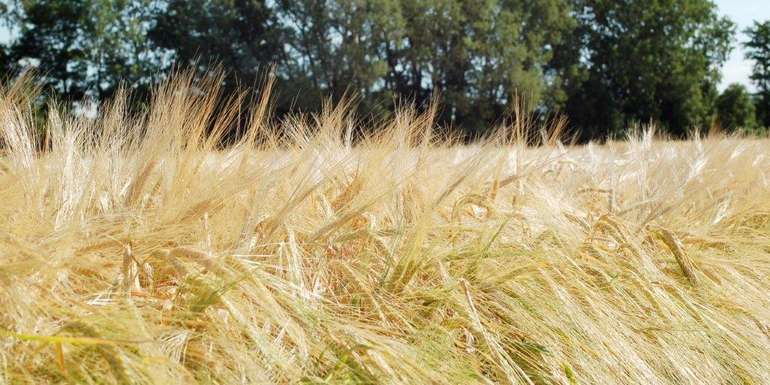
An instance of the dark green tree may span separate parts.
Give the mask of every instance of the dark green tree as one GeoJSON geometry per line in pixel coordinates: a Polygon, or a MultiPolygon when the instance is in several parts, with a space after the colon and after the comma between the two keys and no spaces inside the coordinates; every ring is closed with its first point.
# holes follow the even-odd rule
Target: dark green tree
{"type": "Polygon", "coordinates": [[[164,69],[168,70],[173,66],[183,69],[191,65],[202,75],[217,67],[226,71],[225,87],[230,90],[237,86],[252,87],[271,66],[282,59],[282,34],[276,18],[272,11],[263,0],[167,0],[163,6],[163,12],[158,16],[149,36],[155,45],[171,55],[171,60],[164,69]]]}
{"type": "Polygon", "coordinates": [[[716,106],[717,120],[721,128],[731,132],[740,129],[750,131],[756,128],[756,121],[754,105],[751,96],[743,85],[739,84],[731,84],[717,97],[716,106]]]}
{"type": "Polygon", "coordinates": [[[90,4],[80,1],[44,0],[40,1],[18,1],[14,7],[14,15],[22,33],[12,48],[12,56],[23,65],[34,65],[38,66],[42,82],[66,98],[83,98],[88,87],[86,80],[88,52],[85,39],[86,33],[93,31],[93,25],[83,16],[88,14],[90,4]]]}
{"type": "Polygon", "coordinates": [[[459,0],[312,0],[292,1],[278,1],[280,13],[292,28],[290,74],[289,78],[302,80],[304,74],[309,74],[306,83],[323,94],[337,95],[352,90],[362,97],[365,106],[392,106],[394,99],[413,101],[419,108],[437,97],[441,105],[439,122],[463,128],[468,135],[476,135],[488,129],[510,109],[517,96],[527,98],[531,106],[537,106],[556,82],[556,77],[544,76],[544,67],[567,26],[572,23],[566,0],[487,0],[470,2],[459,0]]]}
{"type": "Polygon", "coordinates": [[[432,97],[436,94],[441,96],[443,121],[463,128],[471,134],[479,133],[488,128],[508,112],[517,98],[525,98],[529,106],[538,106],[552,82],[544,76],[544,66],[552,56],[552,48],[561,40],[565,27],[572,23],[566,2],[546,0],[532,1],[504,1],[489,0],[477,2],[455,1],[436,1],[410,2],[402,7],[407,18],[407,45],[417,52],[406,52],[403,68],[413,68],[408,88],[423,89],[417,96],[432,97]]]}
{"type": "MultiPolygon", "coordinates": [[[[8,44],[0,44],[0,73],[2,76],[0,79],[5,80],[12,76],[13,67],[12,58],[10,57],[8,44]]],[[[0,26],[4,27],[7,29],[13,28],[14,24],[8,4],[0,3],[0,26]]]]}
{"type": "Polygon", "coordinates": [[[634,123],[656,123],[675,136],[683,136],[693,127],[709,127],[717,94],[716,86],[720,77],[719,69],[730,51],[734,25],[731,21],[718,15],[716,6],[709,0],[574,0],[574,6],[579,25],[575,32],[577,37],[567,44],[579,44],[580,50],[568,47],[559,64],[562,70],[575,76],[566,83],[569,98],[566,104],[567,115],[575,125],[583,129],[584,139],[621,132],[634,123]]]}
{"type": "Polygon", "coordinates": [[[153,75],[157,70],[157,56],[145,37],[147,26],[151,22],[154,9],[152,0],[12,0],[5,16],[18,27],[20,35],[10,47],[10,60],[18,66],[36,66],[42,82],[57,94],[69,100],[79,99],[87,95],[102,99],[112,94],[121,82],[132,88],[147,88],[153,81],[153,75]]]}
{"type": "MultiPolygon", "coordinates": [[[[277,73],[278,111],[318,109],[326,96],[358,95],[362,111],[388,114],[399,101],[412,101],[419,109],[436,99],[440,104],[438,123],[462,129],[469,136],[477,136],[507,116],[520,98],[534,111],[564,112],[588,139],[621,132],[632,123],[655,122],[679,137],[695,126],[706,128],[716,114],[718,71],[730,48],[734,25],[718,15],[711,0],[271,0],[10,0],[2,15],[19,33],[0,65],[36,65],[48,89],[66,98],[109,97],[121,81],[138,90],[146,90],[172,68],[194,67],[201,76],[217,66],[226,70],[225,93],[256,84],[271,65],[277,73]]],[[[754,37],[747,46],[756,64],[754,79],[760,90],[759,111],[765,111],[769,99],[767,73],[767,28],[758,24],[748,32],[754,37]]]]}
{"type": "Polygon", "coordinates": [[[276,3],[279,15],[287,27],[285,60],[279,68],[284,79],[301,109],[312,109],[320,106],[324,97],[338,98],[345,94],[357,96],[366,110],[375,107],[374,94],[378,89],[378,84],[386,72],[387,65],[376,50],[382,36],[402,27],[399,11],[390,1],[378,0],[336,0],[332,1],[304,0],[291,1],[281,0],[276,3]]]}
{"type": "Polygon", "coordinates": [[[758,93],[757,98],[757,113],[760,123],[765,127],[770,127],[770,20],[763,22],[755,22],[754,25],[746,30],[749,40],[744,44],[747,51],[746,58],[754,61],[753,71],[750,77],[757,88],[758,93]]]}

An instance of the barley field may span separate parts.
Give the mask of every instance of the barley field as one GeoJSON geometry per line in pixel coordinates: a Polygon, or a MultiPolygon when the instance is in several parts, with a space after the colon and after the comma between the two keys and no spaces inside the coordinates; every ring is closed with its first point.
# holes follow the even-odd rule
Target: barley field
{"type": "Polygon", "coordinates": [[[24,79],[1,90],[0,100],[0,384],[749,384],[770,385],[770,140],[722,135],[696,136],[688,141],[666,141],[649,130],[604,144],[565,145],[556,139],[561,123],[555,120],[533,137],[531,121],[517,121],[476,144],[461,144],[435,136],[430,113],[418,114],[406,109],[361,138],[345,103],[313,117],[271,120],[267,91],[248,113],[214,107],[219,97],[213,83],[197,86],[182,76],[159,89],[145,115],[129,114],[123,97],[104,106],[98,118],[74,117],[52,107],[44,119],[33,118],[34,91],[24,79]],[[236,120],[249,122],[239,138],[222,145],[224,132],[236,120]]]}

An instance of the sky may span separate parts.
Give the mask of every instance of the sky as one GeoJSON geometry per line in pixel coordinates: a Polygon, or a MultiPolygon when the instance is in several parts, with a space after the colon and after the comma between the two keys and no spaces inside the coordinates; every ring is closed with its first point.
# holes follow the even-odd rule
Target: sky
{"type": "Polygon", "coordinates": [[[770,0],[714,0],[721,13],[727,16],[737,24],[737,41],[731,56],[722,69],[723,76],[720,88],[722,89],[732,83],[740,83],[752,90],[754,89],[750,82],[749,77],[751,70],[752,63],[744,58],[745,53],[742,47],[742,43],[746,40],[746,36],[742,31],[752,25],[753,21],[762,21],[770,19],[770,0]]]}

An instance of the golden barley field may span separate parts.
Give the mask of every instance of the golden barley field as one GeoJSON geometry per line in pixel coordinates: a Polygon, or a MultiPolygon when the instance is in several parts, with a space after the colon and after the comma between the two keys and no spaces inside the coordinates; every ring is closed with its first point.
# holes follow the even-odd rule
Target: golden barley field
{"type": "Polygon", "coordinates": [[[110,102],[96,119],[72,117],[52,107],[44,119],[32,119],[33,92],[24,80],[3,88],[0,101],[0,384],[720,384],[770,385],[770,140],[714,135],[670,142],[647,131],[604,144],[564,145],[553,139],[558,130],[545,128],[542,140],[521,134],[530,122],[518,121],[477,144],[459,144],[433,137],[430,113],[420,115],[406,109],[351,144],[356,127],[345,103],[315,116],[270,120],[268,93],[247,113],[214,107],[219,96],[211,83],[199,86],[182,76],[158,89],[146,114],[128,114],[123,98],[110,102]],[[222,145],[223,130],[237,118],[250,123],[239,139],[222,145]]]}

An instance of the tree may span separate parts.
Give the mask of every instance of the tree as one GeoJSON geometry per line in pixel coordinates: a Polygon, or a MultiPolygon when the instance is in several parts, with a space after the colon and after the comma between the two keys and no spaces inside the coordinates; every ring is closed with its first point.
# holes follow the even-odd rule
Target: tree
{"type": "Polygon", "coordinates": [[[750,95],[742,84],[731,84],[721,93],[717,99],[716,104],[717,119],[721,127],[731,132],[738,129],[751,130],[756,127],[756,121],[754,105],[750,95]]]}
{"type": "Polygon", "coordinates": [[[292,28],[290,79],[301,79],[303,74],[310,74],[307,83],[322,94],[339,95],[352,89],[362,97],[364,106],[392,106],[394,98],[413,102],[419,107],[438,97],[441,105],[439,123],[461,127],[470,136],[481,134],[509,110],[518,95],[528,98],[531,106],[537,106],[554,82],[552,77],[544,77],[544,68],[567,25],[571,24],[567,2],[563,0],[487,0],[470,2],[459,0],[314,0],[292,1],[279,1],[279,12],[292,28]]]}
{"type": "Polygon", "coordinates": [[[332,1],[304,0],[293,1],[281,0],[277,2],[277,13],[287,27],[285,60],[279,69],[291,91],[302,109],[314,109],[320,106],[324,97],[338,98],[347,93],[356,95],[365,109],[372,109],[382,100],[374,95],[379,89],[378,84],[386,73],[387,63],[378,53],[378,45],[383,37],[392,38],[393,31],[403,27],[398,7],[394,7],[394,3],[386,0],[336,0],[332,1]]]}
{"type": "Polygon", "coordinates": [[[763,22],[754,22],[754,25],[745,31],[750,39],[744,44],[747,51],[746,58],[754,61],[753,69],[750,78],[756,86],[758,91],[757,106],[757,113],[760,123],[765,127],[770,127],[770,20],[763,22]]]}
{"type": "Polygon", "coordinates": [[[87,71],[87,52],[83,32],[93,30],[93,26],[84,15],[88,14],[90,4],[80,1],[44,0],[40,1],[17,1],[15,17],[21,28],[21,36],[12,48],[12,55],[19,61],[37,65],[44,83],[66,98],[81,98],[85,95],[87,71]],[[82,28],[84,23],[89,23],[86,27],[82,28]]]}
{"type": "Polygon", "coordinates": [[[423,8],[403,6],[411,20],[407,23],[407,38],[410,46],[416,48],[423,56],[423,63],[417,62],[420,70],[412,72],[411,87],[419,89],[424,83],[423,78],[430,79],[425,96],[441,95],[443,107],[442,121],[462,127],[472,135],[483,132],[508,112],[519,97],[527,99],[527,103],[533,107],[540,105],[543,96],[550,84],[542,72],[551,55],[551,48],[560,41],[565,27],[571,24],[566,2],[546,0],[530,1],[500,1],[489,0],[477,2],[455,1],[422,2],[423,8]]]}
{"type": "MultiPolygon", "coordinates": [[[[282,34],[276,18],[272,11],[263,0],[168,0],[149,33],[150,38],[156,46],[169,52],[177,67],[193,66],[201,76],[216,67],[226,69],[227,75],[224,86],[230,91],[239,84],[246,86],[254,86],[261,74],[282,57],[282,34]]],[[[171,61],[165,69],[171,69],[171,61]]]]}
{"type": "MultiPolygon", "coordinates": [[[[2,44],[0,47],[0,73],[4,74],[3,78],[7,78],[12,74],[13,67],[8,44],[2,44]]],[[[7,4],[3,3],[0,3],[0,25],[8,29],[12,28],[14,24],[11,16],[11,12],[7,4]]],[[[8,79],[1,79],[6,80],[8,79]]]]}
{"type": "MultiPolygon", "coordinates": [[[[461,129],[469,137],[478,136],[509,116],[517,99],[524,99],[532,112],[564,112],[587,139],[619,133],[634,123],[656,122],[675,136],[683,136],[694,126],[706,127],[715,114],[719,68],[730,51],[734,25],[720,16],[711,0],[188,0],[9,0],[10,7],[0,10],[21,34],[7,51],[7,64],[36,64],[47,88],[67,99],[110,97],[122,80],[134,89],[146,91],[168,70],[193,66],[200,77],[219,66],[227,71],[223,91],[229,95],[239,86],[253,86],[270,66],[276,68],[279,114],[293,109],[317,110],[327,96],[338,100],[344,95],[356,95],[363,111],[381,116],[393,112],[398,101],[411,101],[420,109],[436,99],[440,104],[437,123],[461,129]]],[[[768,81],[767,27],[756,24],[747,47],[756,63],[754,78],[760,89],[759,108],[765,122],[770,119],[768,81]]]]}
{"type": "Polygon", "coordinates": [[[691,128],[708,126],[713,112],[713,104],[717,96],[716,85],[720,78],[719,69],[730,51],[734,25],[728,19],[718,16],[716,7],[710,0],[574,0],[574,6],[579,25],[576,31],[580,52],[568,47],[572,61],[562,59],[561,68],[572,72],[565,109],[573,123],[584,129],[584,138],[596,137],[606,133],[620,133],[632,124],[655,122],[675,136],[684,136],[691,128]],[[575,72],[574,65],[581,69],[575,72]]]}
{"type": "Polygon", "coordinates": [[[133,89],[142,88],[147,89],[153,82],[152,75],[156,69],[157,58],[145,37],[146,29],[152,18],[153,2],[148,0],[14,0],[6,14],[19,28],[20,36],[12,45],[10,51],[11,61],[20,65],[36,65],[43,83],[59,95],[69,100],[76,100],[86,96],[105,98],[112,94],[122,81],[133,89]]]}

